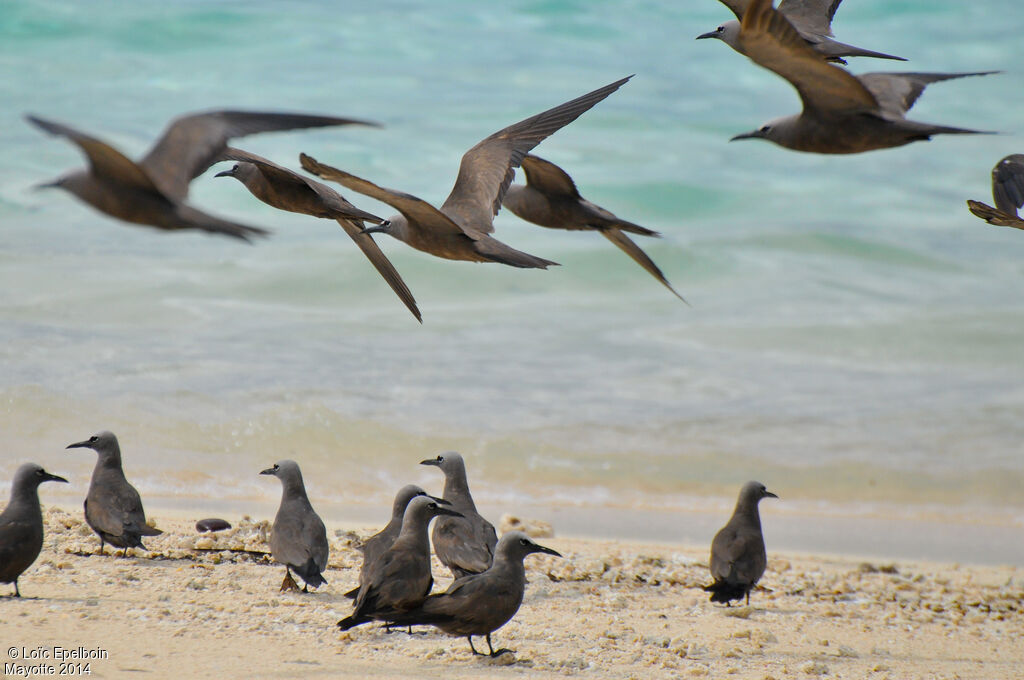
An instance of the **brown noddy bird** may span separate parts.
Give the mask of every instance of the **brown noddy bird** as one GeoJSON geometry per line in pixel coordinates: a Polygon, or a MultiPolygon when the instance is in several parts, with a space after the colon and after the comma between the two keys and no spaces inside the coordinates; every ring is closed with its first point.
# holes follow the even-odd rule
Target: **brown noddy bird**
{"type": "Polygon", "coordinates": [[[492,563],[495,546],[498,540],[494,526],[479,514],[469,490],[464,460],[457,452],[448,452],[435,458],[421,461],[421,465],[438,466],[445,475],[443,497],[463,516],[441,518],[435,522],[432,537],[435,553],[442,564],[448,567],[455,578],[485,571],[492,563]]]}
{"type": "Polygon", "coordinates": [[[291,574],[292,570],[304,580],[302,592],[308,592],[308,586],[319,587],[327,583],[322,574],[328,565],[329,545],[324,524],[311,505],[306,492],[301,471],[297,463],[291,460],[282,460],[259,474],[276,476],[282,483],[282,499],[273,524],[269,543],[274,560],[286,566],[286,575],[280,590],[299,590],[291,574]]]}
{"type": "Polygon", "coordinates": [[[657,232],[621,219],[612,213],[583,198],[572,179],[563,169],[553,163],[530,154],[523,158],[521,167],[526,177],[526,185],[513,184],[509,187],[503,199],[503,206],[522,219],[544,227],[556,229],[597,231],[618,247],[684,302],[687,302],[670,284],[660,269],[642,249],[625,232],[656,237],[661,235],[657,232]]]}
{"type": "MultiPolygon", "coordinates": [[[[781,0],[778,9],[790,22],[802,38],[809,46],[832,62],[845,64],[843,57],[869,57],[902,61],[907,61],[904,58],[861,48],[839,42],[833,39],[831,24],[842,0],[781,0]]],[[[735,20],[724,23],[713,31],[699,35],[696,39],[720,39],[741,54],[746,54],[739,38],[742,18],[751,0],[719,0],[737,15],[735,20]]]]}
{"type": "Polygon", "coordinates": [[[482,655],[473,645],[472,636],[485,635],[491,657],[513,651],[505,648],[494,650],[491,641],[491,633],[503,626],[516,614],[523,600],[526,581],[524,558],[531,553],[545,553],[560,557],[558,551],[536,544],[523,532],[513,531],[504,534],[498,543],[493,565],[483,573],[467,575],[454,581],[446,592],[429,596],[419,607],[395,617],[395,623],[406,625],[430,624],[449,634],[467,637],[474,655],[482,655]]]}
{"type": "Polygon", "coordinates": [[[396,616],[417,606],[429,595],[433,583],[430,565],[430,547],[427,529],[430,522],[434,517],[447,515],[460,518],[461,514],[446,507],[429,497],[421,496],[412,499],[405,511],[400,532],[393,544],[371,564],[366,581],[360,588],[352,614],[337,623],[343,631],[373,620],[389,622],[396,616]]]}
{"type": "Polygon", "coordinates": [[[278,209],[337,221],[418,320],[422,321],[415,299],[398,272],[369,234],[362,232],[362,222],[381,224],[384,220],[351,204],[338,193],[326,185],[293,172],[257,155],[229,147],[220,159],[238,161],[231,169],[217,173],[215,177],[235,177],[258,199],[278,209]]]}
{"type": "Polygon", "coordinates": [[[0,583],[14,583],[14,597],[21,597],[17,579],[37,558],[41,550],[44,535],[43,520],[38,493],[38,486],[47,481],[68,482],[65,478],[49,473],[39,465],[32,463],[25,463],[18,468],[13,479],[8,504],[0,515],[0,583]]]}
{"type": "Polygon", "coordinates": [[[194,229],[231,236],[245,240],[268,234],[266,230],[234,223],[202,212],[186,202],[190,182],[219,158],[229,139],[264,132],[350,124],[373,125],[359,120],[305,114],[232,111],[211,111],[185,115],[173,120],[145,157],[138,162],[133,161],[105,142],[65,125],[28,115],[27,120],[48,133],[65,137],[80,148],[87,158],[89,167],[68,173],[53,182],[42,184],[36,188],[55,187],[64,189],[101,212],[127,222],[169,230],[194,229]]]}
{"type": "Polygon", "coordinates": [[[762,498],[779,498],[759,482],[751,481],[742,487],[733,515],[727,523],[714,537],[711,548],[710,569],[714,582],[702,589],[712,593],[710,601],[728,604],[744,597],[749,606],[749,593],[764,573],[767,563],[766,552],[757,505],[762,498]]]}
{"type": "Polygon", "coordinates": [[[772,0],[751,0],[741,23],[740,42],[751,60],[788,80],[798,92],[804,105],[801,113],[774,120],[751,132],[735,136],[731,139],[766,139],[791,150],[827,154],[849,154],[900,146],[917,141],[925,141],[937,134],[988,134],[980,131],[910,121],[904,117],[928,84],[949,79],[988,74],[993,72],[958,73],[869,73],[857,77],[837,66],[827,63],[819,53],[810,48],[782,13],[772,7],[772,0]]]}
{"type": "Polygon", "coordinates": [[[66,448],[90,448],[98,454],[84,506],[86,522],[100,538],[101,543],[97,554],[103,555],[105,542],[122,549],[122,558],[126,555],[128,548],[148,549],[141,543],[141,537],[160,535],[162,531],[148,525],[139,493],[127,480],[124,474],[119,444],[115,435],[108,431],[102,431],[81,442],[70,444],[66,448]]]}
{"type": "Polygon", "coordinates": [[[401,213],[390,218],[388,223],[367,228],[366,232],[387,233],[417,249],[445,259],[499,263],[522,268],[546,268],[557,263],[518,251],[490,236],[494,230],[493,221],[501,206],[503,196],[524,156],[543,140],[581,115],[623,85],[630,78],[625,78],[507,127],[487,137],[464,154],[453,189],[440,209],[414,196],[379,186],[333,167],[327,166],[304,154],[300,158],[303,168],[311,173],[388,204],[401,213]]]}
{"type": "Polygon", "coordinates": [[[363,560],[360,572],[360,586],[345,593],[346,597],[353,599],[357,597],[361,587],[367,583],[371,566],[394,542],[400,533],[406,508],[413,499],[420,496],[429,498],[443,505],[450,505],[449,501],[432,496],[419,486],[410,484],[399,490],[394,499],[391,518],[385,528],[365,541],[361,549],[363,560]]]}
{"type": "Polygon", "coordinates": [[[995,207],[973,200],[966,201],[972,213],[990,224],[1024,229],[1024,219],[1019,218],[1018,209],[1024,206],[1024,154],[1013,154],[1001,159],[992,170],[992,184],[995,207]]]}

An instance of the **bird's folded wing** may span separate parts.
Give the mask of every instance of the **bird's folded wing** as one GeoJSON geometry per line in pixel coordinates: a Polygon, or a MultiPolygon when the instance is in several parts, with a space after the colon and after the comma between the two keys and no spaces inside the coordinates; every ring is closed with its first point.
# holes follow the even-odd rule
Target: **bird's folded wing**
{"type": "Polygon", "coordinates": [[[280,182],[301,185],[308,185],[304,177],[265,158],[249,152],[233,147],[226,147],[213,162],[227,161],[246,162],[260,166],[263,173],[280,182]]]}
{"type": "Polygon", "coordinates": [[[826,62],[824,57],[811,48],[782,13],[772,8],[772,0],[752,0],[743,18],[739,40],[749,58],[786,79],[798,90],[806,113],[829,114],[876,110],[879,106],[871,93],[858,79],[843,69],[826,62]]]}
{"type": "Polygon", "coordinates": [[[523,158],[522,168],[526,176],[527,184],[538,191],[548,196],[578,199],[581,197],[577,188],[571,177],[557,165],[531,154],[523,158]]]}
{"type": "Polygon", "coordinates": [[[182,116],[172,121],[154,146],[140,163],[164,192],[173,198],[181,200],[187,196],[189,183],[209,168],[219,157],[229,139],[257,133],[339,125],[376,125],[370,122],[353,119],[295,113],[281,113],[230,111],[212,111],[182,116]]]}
{"type": "Polygon", "coordinates": [[[464,154],[454,187],[440,210],[463,226],[485,233],[493,232],[493,219],[500,209],[503,197],[514,176],[514,169],[522,163],[524,157],[540,142],[581,115],[620,87],[633,76],[629,76],[500,130],[481,141],[464,154]]]}
{"type": "Polygon", "coordinates": [[[778,10],[785,15],[798,31],[821,36],[832,36],[831,24],[835,14],[842,0],[782,0],[779,4],[778,10]]]}
{"type": "Polygon", "coordinates": [[[1018,209],[1024,205],[1024,154],[1014,154],[1002,159],[995,167],[992,173],[994,198],[997,207],[1006,213],[1015,214],[1018,209]]]}
{"type": "Polygon", "coordinates": [[[30,524],[25,521],[4,521],[0,528],[0,565],[0,569],[13,561],[15,557],[21,550],[33,532],[30,524]]]}
{"type": "Polygon", "coordinates": [[[108,144],[65,125],[29,115],[27,119],[40,128],[52,134],[65,137],[78,146],[86,156],[94,174],[130,186],[160,194],[161,192],[151,178],[141,167],[108,144]]]}
{"type": "Polygon", "coordinates": [[[406,217],[412,228],[417,223],[428,223],[433,231],[442,233],[449,232],[455,234],[473,236],[441,212],[425,201],[409,194],[381,187],[368,181],[328,165],[320,163],[313,158],[303,153],[300,157],[300,162],[305,170],[323,179],[336,182],[352,190],[390,205],[406,217]]]}

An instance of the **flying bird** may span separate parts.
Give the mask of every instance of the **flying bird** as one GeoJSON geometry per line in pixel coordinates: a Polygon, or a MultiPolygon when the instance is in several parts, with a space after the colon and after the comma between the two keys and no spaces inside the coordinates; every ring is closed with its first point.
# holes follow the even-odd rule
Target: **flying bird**
{"type": "Polygon", "coordinates": [[[503,206],[522,219],[541,226],[554,229],[597,231],[623,251],[681,300],[686,301],[670,284],[660,269],[651,259],[626,233],[657,237],[660,233],[621,219],[612,213],[583,198],[572,179],[564,170],[555,164],[530,154],[523,158],[522,165],[527,185],[511,184],[503,199],[503,206]]]}
{"type": "Polygon", "coordinates": [[[627,82],[630,76],[507,127],[482,140],[463,155],[455,186],[440,209],[412,195],[382,187],[333,167],[320,163],[304,153],[300,157],[303,168],[309,172],[390,205],[400,212],[385,223],[365,229],[366,233],[380,232],[389,234],[417,249],[445,259],[481,262],[496,262],[515,267],[544,269],[556,263],[518,251],[493,237],[493,220],[501,206],[503,197],[512,181],[515,169],[535,146],[552,134],[574,120],[627,82]]]}
{"type": "Polygon", "coordinates": [[[849,154],[901,146],[912,142],[929,140],[935,134],[985,134],[979,131],[910,121],[904,117],[928,84],[949,79],[988,74],[993,72],[956,73],[873,73],[857,76],[827,62],[804,41],[782,13],[772,7],[772,0],[752,0],[743,15],[740,41],[748,57],[757,64],[782,76],[796,88],[804,105],[801,113],[774,120],[751,132],[735,136],[733,140],[760,138],[793,150],[826,154],[849,154]]]}
{"type": "Polygon", "coordinates": [[[307,114],[230,111],[210,111],[185,115],[173,120],[144,158],[136,163],[107,143],[71,127],[32,115],[26,116],[27,120],[48,133],[66,138],[80,148],[88,160],[88,167],[70,172],[51,182],[40,184],[37,188],[57,187],[69,192],[99,211],[126,222],[170,230],[192,229],[235,237],[244,240],[268,234],[267,230],[243,225],[212,216],[186,203],[190,183],[221,156],[229,139],[264,132],[350,124],[373,125],[365,121],[307,114]]]}
{"type": "Polygon", "coordinates": [[[384,220],[351,204],[337,192],[326,185],[291,171],[255,154],[229,147],[221,156],[221,160],[233,160],[238,162],[230,169],[217,173],[215,177],[233,177],[239,181],[258,199],[278,209],[337,221],[387,282],[417,320],[422,321],[422,317],[412,294],[398,272],[370,235],[363,232],[363,222],[382,224],[384,220]]]}
{"type": "MultiPolygon", "coordinates": [[[[831,24],[842,0],[781,0],[778,9],[791,23],[805,43],[832,62],[845,64],[843,57],[869,57],[902,61],[907,61],[904,58],[879,52],[868,50],[834,40],[831,24]]],[[[720,0],[736,15],[736,19],[722,24],[713,31],[699,35],[697,39],[720,39],[741,54],[746,54],[739,38],[742,18],[752,0],[720,0]]]]}
{"type": "Polygon", "coordinates": [[[1018,209],[1024,206],[1024,154],[1016,154],[1007,156],[998,162],[992,171],[992,182],[995,207],[973,200],[966,201],[972,213],[990,224],[1024,229],[1024,219],[1019,218],[1018,209]]]}

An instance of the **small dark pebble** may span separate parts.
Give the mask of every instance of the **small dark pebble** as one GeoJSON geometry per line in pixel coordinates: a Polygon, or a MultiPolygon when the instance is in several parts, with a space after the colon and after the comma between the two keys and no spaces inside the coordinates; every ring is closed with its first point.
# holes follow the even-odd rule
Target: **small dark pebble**
{"type": "Polygon", "coordinates": [[[223,519],[215,518],[209,518],[198,521],[195,526],[198,532],[214,532],[229,529],[231,528],[231,524],[223,519]]]}

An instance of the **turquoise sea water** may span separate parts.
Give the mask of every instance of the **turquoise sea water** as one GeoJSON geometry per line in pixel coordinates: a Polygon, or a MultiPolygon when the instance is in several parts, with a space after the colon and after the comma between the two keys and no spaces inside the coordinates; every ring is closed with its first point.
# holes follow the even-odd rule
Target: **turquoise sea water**
{"type": "MultiPolygon", "coordinates": [[[[277,491],[255,474],[270,461],[295,457],[333,512],[343,517],[349,504],[379,506],[405,481],[440,482],[414,463],[447,448],[465,453],[478,495],[493,509],[617,508],[632,512],[728,511],[736,488],[758,477],[786,499],[771,512],[973,521],[1024,534],[1024,233],[985,225],[966,211],[965,198],[990,200],[989,170],[1002,155],[1024,151],[1023,11],[1016,0],[945,1],[848,0],[833,25],[842,41],[907,56],[908,64],[854,59],[851,70],[1005,71],[1000,75],[935,84],[921,98],[910,117],[1005,134],[952,138],[851,157],[802,156],[761,142],[728,143],[728,138],[800,106],[789,85],[717,42],[692,39],[732,16],[715,1],[478,3],[140,2],[0,2],[0,425],[6,469],[32,458],[79,484],[47,495],[69,501],[81,497],[93,459],[62,447],[104,427],[120,434],[130,475],[156,505],[200,507],[203,499],[271,511],[277,491]],[[76,149],[25,124],[25,112],[72,123],[138,157],[175,114],[211,108],[300,110],[379,120],[384,129],[346,128],[254,136],[235,144],[295,168],[300,152],[439,204],[449,191],[462,153],[483,137],[518,120],[634,72],[633,81],[535,150],[572,173],[585,197],[664,235],[641,243],[693,307],[688,309],[599,235],[541,230],[502,212],[496,236],[518,248],[563,264],[546,272],[436,260],[386,237],[378,239],[416,296],[426,322],[420,327],[334,223],[275,211],[211,172],[193,182],[191,201],[210,212],[275,230],[273,238],[252,246],[196,234],[165,234],[115,223],[61,193],[32,192],[31,187],[82,163],[76,149]]],[[[389,208],[345,191],[362,208],[389,216],[389,208]]]]}

